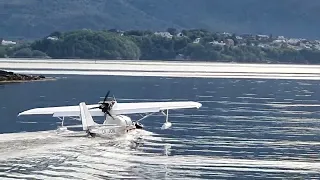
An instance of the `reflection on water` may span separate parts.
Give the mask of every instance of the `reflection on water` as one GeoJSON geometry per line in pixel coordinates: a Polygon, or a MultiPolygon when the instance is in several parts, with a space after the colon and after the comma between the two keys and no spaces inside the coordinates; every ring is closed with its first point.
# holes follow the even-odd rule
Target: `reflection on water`
{"type": "Polygon", "coordinates": [[[0,131],[5,132],[16,132],[16,133],[0,135],[0,178],[40,179],[164,179],[199,179],[240,177],[247,178],[282,178],[287,177],[307,179],[315,179],[320,177],[320,122],[320,106],[319,83],[312,81],[276,80],[251,80],[159,78],[134,78],[88,77],[74,76],[54,82],[45,82],[11,85],[0,89],[0,97],[5,103],[1,104],[0,112],[4,118],[0,120],[0,131]],[[118,101],[124,102],[141,101],[193,100],[203,103],[203,107],[198,110],[183,110],[173,111],[169,113],[173,128],[166,130],[159,130],[164,120],[164,116],[155,116],[143,121],[147,130],[139,130],[113,140],[97,138],[63,137],[52,131],[58,124],[50,117],[33,117],[15,118],[18,112],[32,107],[71,104],[75,104],[82,100],[91,103],[97,102],[109,88],[114,93],[118,101]],[[16,89],[24,87],[24,94],[16,89]],[[31,132],[19,133],[23,131],[40,131],[41,132],[31,132]],[[2,94],[10,94],[10,97],[2,94]],[[27,92],[28,96],[23,95],[27,92]]]}

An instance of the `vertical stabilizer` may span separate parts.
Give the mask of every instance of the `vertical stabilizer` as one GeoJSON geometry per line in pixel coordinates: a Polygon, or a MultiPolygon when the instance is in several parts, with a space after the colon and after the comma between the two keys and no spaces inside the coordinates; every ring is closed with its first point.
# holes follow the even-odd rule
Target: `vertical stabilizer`
{"type": "Polygon", "coordinates": [[[96,123],[94,122],[92,117],[85,103],[83,102],[82,101],[79,105],[80,111],[80,118],[82,122],[83,130],[88,130],[88,127],[96,125],[96,123]]]}

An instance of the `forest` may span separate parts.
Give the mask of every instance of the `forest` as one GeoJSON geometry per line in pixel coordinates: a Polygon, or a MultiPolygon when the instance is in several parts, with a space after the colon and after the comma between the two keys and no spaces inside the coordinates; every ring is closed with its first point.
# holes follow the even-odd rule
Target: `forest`
{"type": "Polygon", "coordinates": [[[0,57],[15,58],[68,58],[86,59],[123,60],[182,60],[205,61],[228,62],[244,62],[267,63],[289,63],[318,64],[320,61],[320,55],[319,46],[316,41],[298,40],[294,46],[289,44],[284,39],[281,44],[273,42],[279,42],[279,37],[274,37],[270,35],[262,37],[257,35],[239,35],[214,32],[203,29],[192,29],[179,31],[174,28],[169,28],[164,32],[155,32],[148,30],[136,30],[122,31],[115,29],[97,31],[86,29],[62,32],[56,31],[38,40],[24,42],[9,46],[0,46],[0,57]]]}

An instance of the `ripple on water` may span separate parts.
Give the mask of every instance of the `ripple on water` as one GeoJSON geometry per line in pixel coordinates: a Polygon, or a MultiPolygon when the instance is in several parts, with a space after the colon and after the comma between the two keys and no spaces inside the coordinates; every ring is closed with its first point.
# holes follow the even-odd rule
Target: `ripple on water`
{"type": "MultiPolygon", "coordinates": [[[[57,135],[54,131],[50,131],[9,134],[0,134],[0,177],[4,178],[39,179],[191,179],[222,179],[239,177],[250,178],[284,178],[289,177],[307,179],[315,179],[320,177],[320,162],[319,155],[320,149],[319,96],[317,92],[319,85],[312,82],[307,82],[264,80],[259,81],[253,80],[199,80],[197,86],[188,85],[184,80],[174,78],[164,79],[167,84],[157,81],[158,87],[164,93],[163,87],[170,87],[170,82],[175,82],[175,86],[184,89],[183,84],[187,84],[196,101],[203,103],[203,107],[199,110],[173,111],[169,114],[173,125],[172,129],[163,131],[159,130],[163,122],[163,116],[155,116],[147,122],[147,130],[139,131],[120,138],[109,140],[98,138],[75,138],[57,135]]],[[[161,101],[172,100],[175,96],[180,100],[189,100],[191,95],[178,90],[167,96],[157,99],[150,95],[153,99],[144,97],[148,94],[136,98],[119,98],[122,102],[141,101],[161,101]]],[[[151,85],[139,85],[140,90],[145,93],[155,86],[152,81],[151,85]]],[[[72,98],[79,99],[77,95],[72,98]]]]}
{"type": "MultiPolygon", "coordinates": [[[[223,136],[197,136],[194,140],[190,140],[191,138],[180,139],[167,137],[162,139],[159,135],[144,131],[137,132],[114,140],[79,138],[72,138],[60,137],[54,132],[30,133],[23,133],[7,135],[7,139],[2,139],[0,146],[2,150],[0,162],[4,162],[0,167],[0,176],[10,178],[32,178],[45,179],[50,178],[69,179],[93,179],[116,178],[134,179],[145,178],[149,179],[158,178],[182,179],[185,178],[234,177],[240,175],[247,176],[258,173],[255,177],[270,174],[276,174],[280,177],[285,177],[280,174],[282,173],[297,175],[301,173],[316,174],[320,172],[320,162],[312,161],[308,158],[311,154],[299,154],[304,157],[296,158],[284,157],[279,151],[289,150],[294,151],[302,151],[310,144],[305,142],[297,142],[291,141],[277,142],[270,139],[265,139],[261,140],[257,139],[240,138],[236,136],[231,137],[223,136]],[[254,151],[259,151],[259,156],[251,159],[250,157],[254,151]],[[272,153],[264,152],[263,148],[272,148],[272,153]],[[283,158],[281,162],[271,159],[277,159],[277,150],[278,156],[283,158]],[[20,139],[21,135],[25,138],[20,139]]],[[[316,155],[315,148],[312,155],[316,155]]],[[[314,145],[319,145],[313,141],[314,145]]],[[[291,154],[297,154],[297,152],[291,154]]]]}

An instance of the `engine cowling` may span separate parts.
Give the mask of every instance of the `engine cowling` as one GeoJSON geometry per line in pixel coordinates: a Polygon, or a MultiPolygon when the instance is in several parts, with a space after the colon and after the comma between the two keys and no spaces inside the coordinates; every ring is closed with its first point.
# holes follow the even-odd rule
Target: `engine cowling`
{"type": "Polygon", "coordinates": [[[132,125],[132,121],[130,117],[123,115],[116,115],[118,116],[114,116],[114,120],[112,117],[107,116],[106,121],[105,119],[104,124],[111,124],[115,125],[113,124],[120,126],[125,127],[129,125],[132,125]]]}

